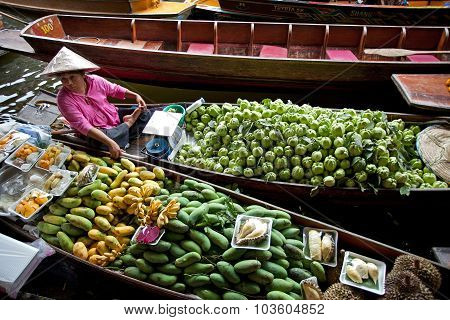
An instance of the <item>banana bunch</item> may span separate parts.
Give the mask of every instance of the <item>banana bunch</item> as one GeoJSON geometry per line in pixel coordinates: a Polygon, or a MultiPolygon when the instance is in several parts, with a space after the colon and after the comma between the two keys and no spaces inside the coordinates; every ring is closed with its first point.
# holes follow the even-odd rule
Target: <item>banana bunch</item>
{"type": "Polygon", "coordinates": [[[89,258],[89,262],[90,262],[96,265],[104,267],[105,266],[112,262],[119,256],[120,256],[122,251],[125,246],[126,245],[122,245],[122,248],[119,250],[111,250],[111,252],[106,252],[102,255],[94,254],[96,255],[91,255],[89,258]]]}
{"type": "MultiPolygon", "coordinates": [[[[105,239],[97,242],[93,244],[88,252],[88,261],[96,265],[105,266],[114,261],[118,257],[120,256],[123,251],[126,247],[126,243],[122,243],[114,236],[110,235],[106,236],[100,232],[96,232],[95,234],[93,232],[90,236],[97,239],[105,239]],[[98,237],[94,237],[97,233],[98,237]]],[[[116,228],[131,228],[128,226],[121,226],[116,228]]]]}
{"type": "Polygon", "coordinates": [[[177,217],[177,214],[180,209],[180,203],[176,201],[178,200],[176,199],[172,199],[164,209],[160,212],[158,217],[156,221],[157,221],[157,225],[160,229],[161,228],[170,221],[169,220],[169,219],[173,219],[177,217]]]}
{"type": "Polygon", "coordinates": [[[163,203],[159,200],[154,200],[152,201],[151,201],[150,205],[145,207],[145,214],[139,219],[141,223],[141,225],[145,226],[146,225],[150,225],[154,223],[152,222],[157,220],[159,214],[159,210],[163,203]]]}

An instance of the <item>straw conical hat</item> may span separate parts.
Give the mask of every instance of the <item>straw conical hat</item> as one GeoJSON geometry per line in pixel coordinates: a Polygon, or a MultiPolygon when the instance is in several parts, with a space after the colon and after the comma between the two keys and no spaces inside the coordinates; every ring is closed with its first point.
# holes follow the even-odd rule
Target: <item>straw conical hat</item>
{"type": "Polygon", "coordinates": [[[55,56],[49,63],[41,75],[45,75],[50,76],[60,73],[66,72],[81,71],[91,72],[100,69],[100,67],[77,54],[64,46],[55,56]]]}
{"type": "Polygon", "coordinates": [[[422,159],[427,166],[432,169],[434,173],[448,183],[450,180],[450,128],[443,126],[432,126],[425,129],[418,135],[417,142],[417,148],[422,159]]]}

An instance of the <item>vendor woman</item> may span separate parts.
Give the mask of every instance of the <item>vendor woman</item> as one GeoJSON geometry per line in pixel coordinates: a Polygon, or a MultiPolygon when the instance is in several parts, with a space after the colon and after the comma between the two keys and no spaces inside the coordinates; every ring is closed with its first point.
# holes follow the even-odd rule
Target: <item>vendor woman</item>
{"type": "Polygon", "coordinates": [[[90,143],[97,146],[99,142],[108,149],[112,158],[118,158],[121,154],[121,149],[125,148],[130,139],[140,134],[150,118],[150,114],[146,109],[146,104],[140,95],[121,86],[110,82],[100,76],[85,74],[99,69],[99,67],[68,49],[63,47],[50,62],[42,74],[49,76],[55,76],[61,80],[63,86],[58,93],[57,101],[60,112],[69,123],[71,127],[87,138],[90,143]],[[135,99],[137,103],[137,108],[117,108],[106,99],[109,97],[120,99],[131,98],[135,99]]]}

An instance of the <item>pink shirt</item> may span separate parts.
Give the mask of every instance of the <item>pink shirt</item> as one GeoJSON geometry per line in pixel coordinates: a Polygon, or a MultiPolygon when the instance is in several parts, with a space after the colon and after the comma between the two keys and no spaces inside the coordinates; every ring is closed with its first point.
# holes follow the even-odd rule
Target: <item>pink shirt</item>
{"type": "Polygon", "coordinates": [[[106,99],[109,97],[120,99],[125,99],[125,95],[126,89],[119,85],[114,84],[99,76],[95,75],[86,75],[85,79],[88,85],[86,96],[81,94],[75,93],[63,87],[58,93],[57,101],[60,112],[64,116],[71,126],[85,136],[92,127],[111,129],[121,123],[118,115],[117,108],[106,99]]]}

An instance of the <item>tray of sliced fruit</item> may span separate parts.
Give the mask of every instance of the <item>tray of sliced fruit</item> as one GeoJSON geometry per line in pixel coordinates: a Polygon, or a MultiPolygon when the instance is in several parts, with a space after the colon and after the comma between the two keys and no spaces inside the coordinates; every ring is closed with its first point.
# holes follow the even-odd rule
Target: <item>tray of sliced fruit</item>
{"type": "Polygon", "coordinates": [[[45,170],[53,170],[61,167],[71,152],[69,148],[60,143],[54,143],[49,145],[45,151],[38,160],[36,166],[45,170]]]}
{"type": "Polygon", "coordinates": [[[52,194],[55,196],[59,196],[63,194],[74,180],[78,174],[74,172],[66,170],[56,169],[51,175],[45,182],[43,186],[43,190],[52,194]]]}
{"type": "Polygon", "coordinates": [[[7,158],[10,153],[12,152],[19,146],[27,140],[28,140],[30,136],[29,135],[15,130],[11,130],[5,135],[0,139],[0,162],[7,158]]]}
{"type": "Polygon", "coordinates": [[[33,166],[37,161],[40,156],[44,150],[30,143],[26,142],[21,146],[5,160],[6,164],[13,166],[19,169],[24,172],[28,172],[33,166]]]}
{"type": "Polygon", "coordinates": [[[9,211],[14,214],[19,216],[22,219],[26,221],[32,220],[38,212],[42,210],[52,199],[53,195],[39,189],[35,188],[28,192],[14,204],[9,208],[9,211]]]}

